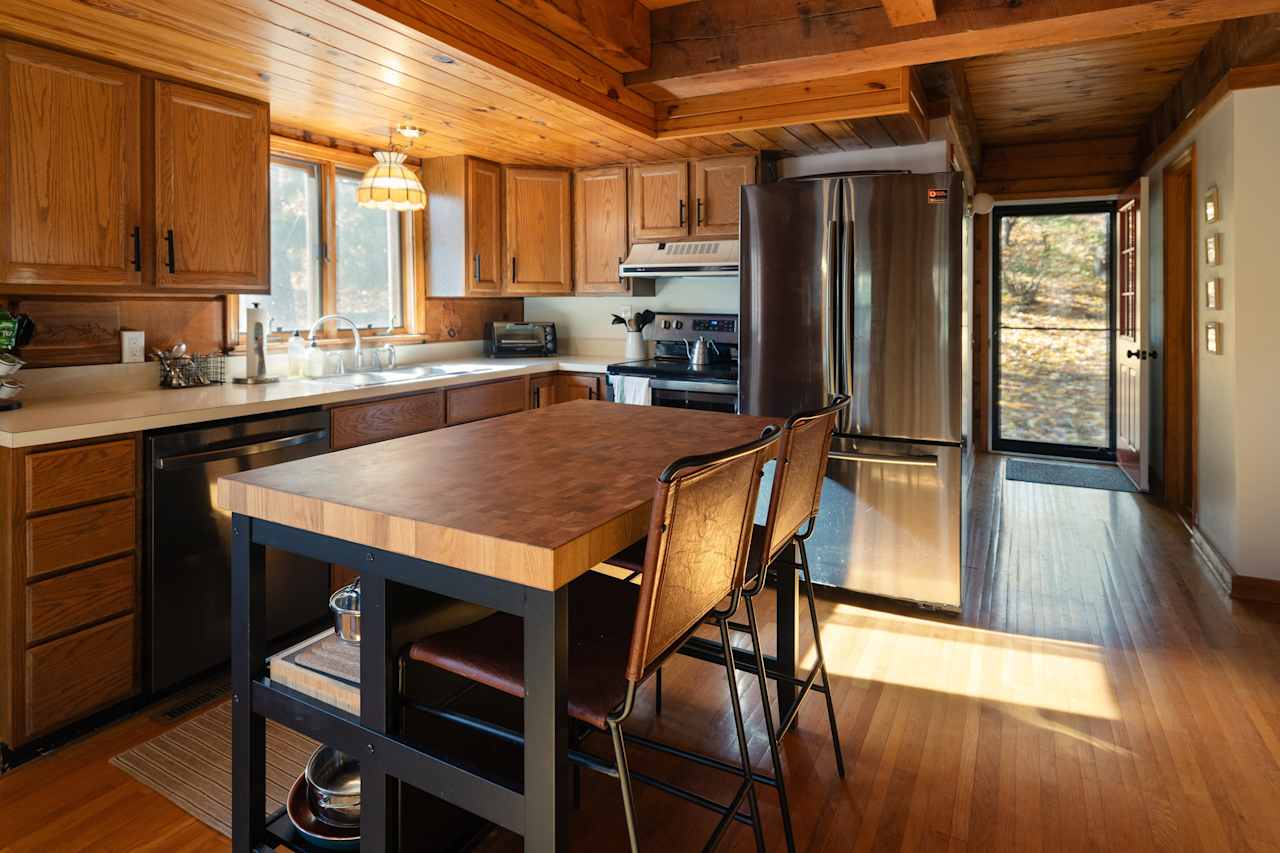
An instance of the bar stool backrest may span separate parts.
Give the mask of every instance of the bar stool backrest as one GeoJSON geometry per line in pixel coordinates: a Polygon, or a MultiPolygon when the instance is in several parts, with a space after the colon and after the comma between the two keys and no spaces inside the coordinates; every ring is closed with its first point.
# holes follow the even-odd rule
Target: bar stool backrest
{"type": "Polygon", "coordinates": [[[839,395],[824,409],[795,414],[784,424],[774,471],[765,531],[767,547],[764,563],[768,565],[810,519],[816,516],[820,507],[821,491],[829,453],[839,414],[850,403],[848,395],[839,395]]]}
{"type": "Polygon", "coordinates": [[[769,427],[758,440],[719,453],[680,459],[669,465],[659,478],[653,506],[643,575],[626,676],[633,682],[641,681],[662,658],[743,582],[763,467],[776,450],[780,434],[777,427],[769,427]]]}

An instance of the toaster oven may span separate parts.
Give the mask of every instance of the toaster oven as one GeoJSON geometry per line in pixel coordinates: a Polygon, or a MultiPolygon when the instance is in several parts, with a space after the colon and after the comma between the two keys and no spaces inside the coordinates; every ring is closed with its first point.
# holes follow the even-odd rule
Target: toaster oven
{"type": "Polygon", "coordinates": [[[520,357],[553,355],[557,353],[555,324],[550,322],[496,322],[490,321],[485,323],[484,340],[484,353],[491,357],[520,357]]]}

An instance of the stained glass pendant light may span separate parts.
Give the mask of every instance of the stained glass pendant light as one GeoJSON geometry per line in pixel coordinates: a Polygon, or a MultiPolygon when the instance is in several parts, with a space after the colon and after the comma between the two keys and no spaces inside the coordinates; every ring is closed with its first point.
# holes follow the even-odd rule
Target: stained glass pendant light
{"type": "MultiPolygon", "coordinates": [[[[425,209],[428,196],[417,175],[404,164],[406,157],[402,149],[390,144],[388,150],[374,152],[376,163],[365,172],[357,188],[357,204],[362,207],[385,210],[410,211],[425,209]]],[[[411,140],[421,136],[421,129],[407,125],[397,127],[397,133],[411,140]]]]}

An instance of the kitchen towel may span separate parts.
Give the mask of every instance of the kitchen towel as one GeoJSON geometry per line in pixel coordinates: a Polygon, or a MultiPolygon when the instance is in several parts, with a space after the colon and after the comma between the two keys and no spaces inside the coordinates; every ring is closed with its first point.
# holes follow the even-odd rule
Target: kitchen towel
{"type": "Polygon", "coordinates": [[[627,376],[614,376],[616,402],[635,405],[651,405],[651,394],[650,381],[649,377],[627,376]]]}

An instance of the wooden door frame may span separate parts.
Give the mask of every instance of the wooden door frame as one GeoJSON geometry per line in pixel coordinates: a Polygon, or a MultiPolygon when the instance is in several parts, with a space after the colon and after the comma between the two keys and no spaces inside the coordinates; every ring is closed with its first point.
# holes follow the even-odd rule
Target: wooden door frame
{"type": "Polygon", "coordinates": [[[1198,338],[1199,318],[1198,287],[1198,226],[1196,184],[1196,148],[1193,144],[1164,168],[1162,190],[1163,226],[1163,351],[1161,355],[1163,469],[1159,480],[1163,498],[1174,501],[1175,509],[1189,509],[1191,523],[1195,524],[1198,514],[1198,338]],[[1177,370],[1185,366],[1189,374],[1189,421],[1171,406],[1169,390],[1178,378],[1177,370]],[[1186,350],[1170,349],[1171,333],[1177,331],[1170,319],[1174,296],[1185,306],[1188,327],[1182,330],[1185,334],[1186,350]],[[1169,188],[1172,181],[1186,182],[1186,208],[1180,212],[1173,210],[1169,188]],[[1175,454],[1170,454],[1170,441],[1185,440],[1188,449],[1186,471],[1173,465],[1175,454]],[[1181,254],[1188,273],[1182,282],[1171,278],[1171,260],[1181,254]],[[1186,216],[1185,242],[1170,230],[1171,213],[1186,216]]]}

